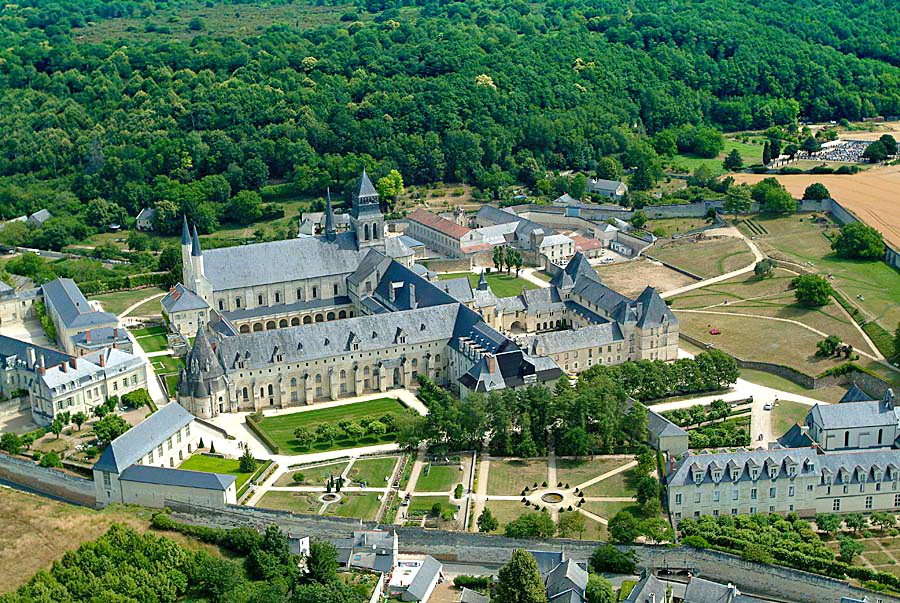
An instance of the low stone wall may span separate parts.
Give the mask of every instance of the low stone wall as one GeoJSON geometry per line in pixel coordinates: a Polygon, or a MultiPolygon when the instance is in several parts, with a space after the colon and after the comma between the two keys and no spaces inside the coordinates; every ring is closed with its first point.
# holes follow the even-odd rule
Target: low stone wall
{"type": "Polygon", "coordinates": [[[472,262],[471,258],[463,258],[461,259],[437,259],[427,260],[427,265],[429,270],[440,273],[445,272],[469,272],[472,266],[472,262]]]}
{"type": "MultiPolygon", "coordinates": [[[[783,600],[787,599],[803,603],[838,602],[842,596],[862,599],[866,595],[871,602],[900,603],[900,599],[853,587],[841,581],[793,569],[750,562],[733,555],[713,551],[681,547],[645,546],[637,545],[630,548],[636,552],[641,566],[655,568],[691,568],[706,578],[735,584],[744,591],[783,600]]],[[[601,542],[566,539],[538,540],[521,540],[486,534],[429,530],[421,528],[395,528],[399,538],[400,551],[404,553],[427,554],[444,561],[474,562],[491,565],[506,564],[515,549],[547,551],[562,551],[566,556],[578,561],[588,560],[601,542]]],[[[166,503],[176,514],[173,518],[187,523],[227,528],[245,525],[261,528],[273,522],[286,532],[298,537],[309,535],[330,539],[345,538],[350,531],[377,528],[378,524],[353,519],[307,515],[234,506],[222,510],[174,502],[166,503]]]]}
{"type": "Polygon", "coordinates": [[[704,278],[672,264],[649,255],[643,253],[643,257],[659,263],[668,268],[691,278],[695,280],[700,281],[704,280],[704,278]]]}
{"type": "Polygon", "coordinates": [[[96,506],[96,497],[93,479],[80,478],[68,475],[56,469],[41,467],[35,463],[0,453],[0,479],[21,487],[73,503],[92,507],[96,506]]]}

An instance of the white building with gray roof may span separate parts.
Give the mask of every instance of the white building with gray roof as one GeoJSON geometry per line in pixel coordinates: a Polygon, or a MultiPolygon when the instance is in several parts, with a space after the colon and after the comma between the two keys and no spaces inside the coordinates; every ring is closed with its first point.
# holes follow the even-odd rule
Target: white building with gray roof
{"type": "MultiPolygon", "coordinates": [[[[79,355],[73,338],[78,335],[87,331],[105,328],[114,329],[118,328],[118,318],[112,313],[94,310],[74,281],[68,278],[58,278],[41,286],[45,307],[56,328],[58,344],[69,354],[79,355]]],[[[128,339],[124,331],[120,335],[116,333],[115,343],[125,343],[128,339]]],[[[90,350],[81,349],[85,352],[90,350]]]]}

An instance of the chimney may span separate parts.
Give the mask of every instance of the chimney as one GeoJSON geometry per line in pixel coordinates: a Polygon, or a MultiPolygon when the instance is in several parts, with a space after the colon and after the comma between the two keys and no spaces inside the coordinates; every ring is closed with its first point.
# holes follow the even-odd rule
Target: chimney
{"type": "Polygon", "coordinates": [[[409,285],[410,307],[412,309],[416,309],[417,307],[416,289],[414,284],[410,283],[409,285]]]}
{"type": "Polygon", "coordinates": [[[389,298],[392,303],[395,301],[395,289],[394,284],[392,281],[389,285],[389,298]]]}
{"type": "Polygon", "coordinates": [[[47,370],[42,366],[37,369],[38,374],[43,376],[47,370]]]}
{"type": "Polygon", "coordinates": [[[91,342],[91,330],[89,329],[84,333],[85,335],[85,342],[88,344],[92,343],[91,342]]]}
{"type": "Polygon", "coordinates": [[[67,362],[63,361],[59,366],[61,372],[67,372],[67,362]]]}
{"type": "Polygon", "coordinates": [[[119,335],[119,331],[117,327],[115,327],[114,330],[114,339],[118,339],[119,335]]]}
{"type": "Polygon", "coordinates": [[[101,352],[99,356],[99,364],[101,367],[105,367],[105,355],[106,357],[105,351],[101,350],[101,352]]]}
{"type": "Polygon", "coordinates": [[[27,355],[27,361],[29,366],[32,367],[36,364],[36,353],[34,347],[29,346],[26,353],[27,355]]]}
{"type": "Polygon", "coordinates": [[[488,370],[492,373],[495,371],[496,363],[495,356],[494,358],[493,354],[488,353],[484,355],[487,365],[488,370]]]}
{"type": "Polygon", "coordinates": [[[46,363],[44,355],[42,354],[39,359],[39,363],[41,367],[42,368],[46,368],[46,363]]]}
{"type": "Polygon", "coordinates": [[[77,357],[73,357],[70,362],[71,362],[71,367],[74,369],[72,370],[77,369],[77,357]]]}

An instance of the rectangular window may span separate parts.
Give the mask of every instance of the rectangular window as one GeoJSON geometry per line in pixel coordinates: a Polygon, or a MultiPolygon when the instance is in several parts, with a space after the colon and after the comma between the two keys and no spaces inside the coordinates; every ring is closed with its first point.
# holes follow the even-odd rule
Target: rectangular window
{"type": "Polygon", "coordinates": [[[680,493],[676,493],[675,498],[675,504],[677,505],[681,505],[682,503],[682,494],[680,493]]]}
{"type": "Polygon", "coordinates": [[[104,486],[105,488],[109,488],[111,487],[111,483],[110,476],[108,472],[103,472],[103,480],[104,486]]]}
{"type": "Polygon", "coordinates": [[[160,444],[157,449],[157,452],[160,457],[164,456],[163,455],[163,448],[162,444],[160,444]]]}
{"type": "Polygon", "coordinates": [[[185,426],[185,435],[186,437],[190,437],[190,424],[189,424],[185,426]]]}
{"type": "Polygon", "coordinates": [[[733,501],[739,500],[739,490],[735,489],[732,492],[732,500],[735,500],[733,501]]]}
{"type": "Polygon", "coordinates": [[[870,494],[870,496],[866,496],[865,501],[865,509],[869,510],[872,509],[873,503],[873,498],[870,494]]]}
{"type": "Polygon", "coordinates": [[[714,491],[713,494],[713,502],[719,502],[720,500],[720,492],[718,491],[714,491]]]}
{"type": "Polygon", "coordinates": [[[749,513],[751,514],[755,514],[757,510],[758,509],[754,506],[751,506],[749,509],[749,513]]]}
{"type": "Polygon", "coordinates": [[[698,503],[698,505],[701,501],[701,494],[702,493],[699,492],[695,493],[695,503],[698,503]]]}
{"type": "Polygon", "coordinates": [[[754,488],[752,489],[751,490],[751,500],[756,500],[757,498],[757,490],[758,489],[754,488]]]}
{"type": "Polygon", "coordinates": [[[775,498],[776,496],[777,489],[774,487],[770,487],[769,490],[769,497],[771,498],[775,498]]]}
{"type": "Polygon", "coordinates": [[[182,440],[182,435],[180,429],[176,434],[176,442],[180,444],[182,440]]]}
{"type": "Polygon", "coordinates": [[[795,488],[792,484],[791,486],[789,486],[788,496],[791,497],[793,497],[795,493],[795,488]]]}
{"type": "Polygon", "coordinates": [[[153,455],[153,451],[151,450],[148,455],[148,464],[152,464],[154,462],[153,459],[154,459],[153,455]]]}
{"type": "Polygon", "coordinates": [[[833,498],[833,511],[840,511],[841,509],[841,501],[839,498],[835,498],[834,500],[833,498]]]}
{"type": "Polygon", "coordinates": [[[896,507],[900,506],[900,494],[895,494],[894,502],[894,506],[896,507]]]}
{"type": "Polygon", "coordinates": [[[737,515],[738,513],[738,509],[736,508],[732,508],[731,511],[731,515],[737,515]]]}

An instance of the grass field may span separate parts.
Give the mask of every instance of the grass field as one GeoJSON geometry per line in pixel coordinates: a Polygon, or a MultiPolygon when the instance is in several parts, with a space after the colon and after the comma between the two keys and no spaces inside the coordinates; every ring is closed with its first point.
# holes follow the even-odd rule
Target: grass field
{"type": "Polygon", "coordinates": [[[845,388],[838,386],[829,386],[817,389],[808,389],[788,379],[770,373],[748,369],[741,369],[740,374],[741,378],[754,383],[783,391],[802,395],[826,402],[833,403],[837,403],[846,392],[845,388]]]}
{"type": "Polygon", "coordinates": [[[495,533],[502,533],[506,525],[528,511],[533,510],[520,501],[488,500],[485,504],[498,521],[499,526],[495,533]]]}
{"type": "MultiPolygon", "coordinates": [[[[517,277],[511,272],[510,274],[493,272],[486,275],[487,282],[496,296],[501,297],[508,297],[519,295],[524,287],[526,289],[534,289],[538,286],[529,281],[517,277]]],[[[479,274],[471,273],[447,273],[438,275],[439,280],[445,280],[468,277],[473,288],[477,286],[480,276],[479,274]]]]}
{"type": "Polygon", "coordinates": [[[400,402],[392,398],[381,398],[356,403],[303,411],[263,418],[258,425],[279,447],[283,453],[306,453],[312,451],[325,451],[371,445],[394,441],[394,434],[386,434],[379,438],[372,436],[364,436],[358,440],[344,439],[337,439],[333,442],[316,442],[308,448],[302,448],[295,439],[293,434],[296,428],[302,425],[315,430],[318,425],[324,423],[337,425],[340,420],[358,421],[363,418],[377,419],[387,413],[409,412],[400,402]]]}
{"type": "Polygon", "coordinates": [[[430,511],[435,503],[440,503],[443,510],[452,509],[455,513],[457,505],[451,504],[449,497],[443,496],[413,496],[407,510],[409,514],[419,511],[431,512],[430,511]]]}
{"type": "MultiPolygon", "coordinates": [[[[829,230],[834,231],[836,227],[831,223],[820,225],[803,216],[779,217],[756,217],[752,219],[767,230],[768,234],[756,237],[764,251],[773,257],[800,263],[830,277],[831,284],[850,302],[861,307],[864,312],[891,333],[900,320],[900,273],[883,262],[867,262],[841,259],[832,254],[829,241],[823,234],[829,230]]],[[[750,232],[743,223],[739,228],[746,234],[750,232]]]]}
{"type": "Polygon", "coordinates": [[[161,326],[130,330],[132,334],[136,339],[141,348],[147,353],[161,351],[167,349],[168,345],[165,327],[161,326]]]}
{"type": "Polygon", "coordinates": [[[781,400],[771,410],[772,429],[774,433],[780,435],[784,434],[796,423],[802,424],[811,407],[800,403],[781,400]]]}
{"type": "Polygon", "coordinates": [[[66,553],[79,547],[82,543],[95,539],[107,531],[113,523],[122,524],[142,532],[153,532],[171,539],[192,550],[204,550],[218,557],[225,557],[218,547],[204,544],[175,532],[155,532],[149,528],[153,510],[132,506],[112,505],[101,511],[56,501],[3,486],[0,490],[0,514],[3,518],[3,529],[0,533],[0,593],[11,592],[27,581],[35,572],[47,568],[66,553]]]}
{"type": "Polygon", "coordinates": [[[634,502],[604,502],[588,501],[583,504],[582,508],[597,515],[606,519],[610,519],[615,516],[618,512],[626,511],[638,517],[642,516],[639,506],[634,502]]]}
{"type": "Polygon", "coordinates": [[[615,474],[584,489],[583,492],[585,496],[594,497],[632,497],[636,495],[636,491],[634,485],[636,478],[635,474],[632,469],[615,474]]]}
{"type": "Polygon", "coordinates": [[[237,478],[236,486],[236,490],[240,490],[243,485],[250,479],[253,473],[245,473],[240,471],[240,462],[236,459],[227,459],[208,456],[200,454],[194,454],[183,462],[178,468],[180,469],[222,474],[233,475],[237,478]]]}
{"type": "MultiPolygon", "coordinates": [[[[127,308],[136,303],[149,297],[159,294],[161,290],[155,287],[141,289],[115,292],[88,296],[88,300],[97,300],[101,303],[105,311],[118,315],[127,308]]],[[[160,299],[152,300],[158,305],[160,299]]],[[[159,314],[159,307],[157,307],[155,313],[159,314]]]]}
{"type": "Polygon", "coordinates": [[[376,488],[388,486],[387,480],[390,476],[397,462],[397,457],[384,457],[386,458],[364,459],[360,459],[355,462],[351,468],[348,477],[357,483],[361,482],[365,482],[371,487],[376,488]]]}
{"type": "Polygon", "coordinates": [[[300,514],[317,514],[322,505],[318,500],[320,493],[310,493],[279,491],[270,491],[263,495],[263,496],[255,506],[262,508],[278,510],[288,511],[300,514]]]}
{"type": "Polygon", "coordinates": [[[753,262],[754,256],[745,242],[736,238],[722,238],[686,243],[676,243],[652,248],[649,252],[653,257],[705,278],[716,276],[744,267],[753,262]]]}
{"type": "Polygon", "coordinates": [[[334,515],[342,517],[350,517],[365,520],[374,520],[380,505],[378,498],[379,494],[375,493],[342,493],[341,503],[329,505],[325,513],[327,515],[334,515]]]}
{"type": "Polygon", "coordinates": [[[715,175],[725,173],[722,162],[730,151],[736,148],[741,155],[745,166],[762,162],[762,144],[748,143],[732,138],[726,138],[723,151],[715,158],[711,159],[682,154],[675,155],[669,162],[673,170],[683,172],[692,172],[702,165],[706,165],[715,175]]]}
{"type": "Polygon", "coordinates": [[[596,458],[595,460],[583,459],[578,460],[570,459],[557,459],[557,473],[558,481],[562,481],[564,485],[568,483],[573,487],[612,470],[628,462],[621,459],[612,459],[596,458]]]}
{"type": "Polygon", "coordinates": [[[458,465],[430,465],[428,475],[424,475],[424,470],[420,475],[416,484],[416,491],[423,492],[442,492],[452,490],[456,485],[461,482],[463,474],[458,465]]]}
{"type": "Polygon", "coordinates": [[[546,459],[523,460],[498,460],[492,459],[489,468],[487,493],[491,495],[518,495],[526,487],[532,487],[535,482],[540,486],[548,477],[546,459]]]}
{"type": "Polygon", "coordinates": [[[293,471],[287,472],[276,481],[275,486],[280,487],[288,487],[297,484],[293,479],[294,473],[299,473],[303,475],[303,480],[299,485],[310,485],[319,486],[324,485],[329,476],[337,476],[341,474],[348,464],[346,461],[339,462],[307,467],[301,467],[293,471]]]}

